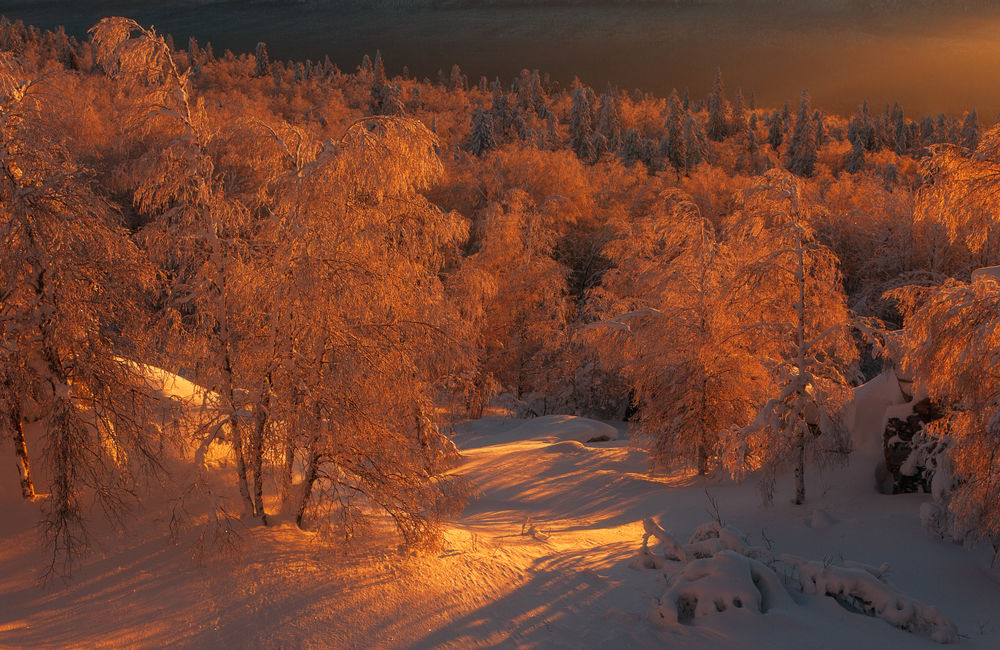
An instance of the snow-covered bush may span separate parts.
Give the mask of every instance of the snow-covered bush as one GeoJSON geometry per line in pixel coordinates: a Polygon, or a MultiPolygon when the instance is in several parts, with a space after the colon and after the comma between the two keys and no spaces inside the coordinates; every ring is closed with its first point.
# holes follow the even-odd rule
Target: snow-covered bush
{"type": "Polygon", "coordinates": [[[935,608],[916,601],[887,581],[888,564],[877,567],[849,561],[838,564],[805,559],[790,555],[775,556],[770,549],[752,545],[739,530],[714,522],[699,527],[686,544],[682,544],[648,517],[644,522],[645,533],[635,567],[662,570],[666,573],[668,588],[649,614],[660,625],[687,624],[695,619],[736,608],[764,614],[776,610],[793,611],[803,596],[829,596],[849,611],[882,619],[903,630],[924,636],[941,643],[957,641],[957,627],[935,608]],[[654,537],[661,547],[659,556],[651,550],[649,540],[654,537]]]}

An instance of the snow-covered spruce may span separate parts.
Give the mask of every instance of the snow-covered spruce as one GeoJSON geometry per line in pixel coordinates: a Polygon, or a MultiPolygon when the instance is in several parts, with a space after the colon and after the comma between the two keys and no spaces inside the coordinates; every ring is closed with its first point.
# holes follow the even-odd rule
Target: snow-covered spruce
{"type": "Polygon", "coordinates": [[[752,545],[739,530],[714,522],[700,526],[686,544],[682,544],[651,519],[644,519],[645,532],[635,567],[664,570],[669,587],[649,615],[656,622],[665,626],[689,623],[698,618],[736,608],[764,614],[778,610],[789,612],[799,606],[795,597],[829,596],[849,611],[882,619],[903,630],[924,636],[941,643],[957,641],[958,628],[934,607],[918,602],[887,582],[888,564],[877,567],[849,561],[838,565],[825,561],[813,561],[786,554],[777,557],[768,549],[752,545]],[[649,546],[651,537],[660,543],[661,553],[657,556],[649,546]]]}

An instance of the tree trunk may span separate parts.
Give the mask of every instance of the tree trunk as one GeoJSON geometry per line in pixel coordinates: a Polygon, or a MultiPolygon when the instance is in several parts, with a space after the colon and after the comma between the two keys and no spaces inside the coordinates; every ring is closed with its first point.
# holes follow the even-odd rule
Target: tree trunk
{"type": "Polygon", "coordinates": [[[250,494],[247,475],[247,465],[244,452],[243,438],[242,431],[235,415],[230,417],[231,443],[233,447],[236,459],[236,465],[239,491],[242,497],[247,506],[250,516],[255,517],[257,514],[254,502],[250,494]]]}
{"type": "Polygon", "coordinates": [[[805,456],[805,436],[804,431],[800,428],[795,435],[794,451],[795,457],[794,479],[795,483],[795,497],[794,502],[797,506],[803,504],[805,500],[805,485],[804,478],[805,456]]]}
{"type": "MultiPolygon", "coordinates": [[[[801,392],[796,397],[799,404],[804,403],[808,398],[805,394],[805,386],[803,382],[807,371],[805,329],[805,303],[806,285],[804,252],[800,232],[796,230],[796,241],[797,263],[795,278],[798,285],[798,300],[796,305],[797,319],[796,341],[798,348],[797,363],[799,388],[801,392]]],[[[805,500],[805,485],[804,481],[805,459],[805,434],[807,427],[804,422],[795,422],[794,444],[795,466],[794,472],[795,488],[795,505],[801,505],[805,500]]],[[[797,193],[794,198],[796,215],[798,212],[797,193]]],[[[797,415],[801,418],[803,414],[800,411],[797,415]]]]}
{"type": "Polygon", "coordinates": [[[33,499],[36,495],[32,480],[20,405],[20,398],[13,389],[13,384],[9,376],[4,382],[6,399],[9,405],[8,417],[11,423],[13,440],[22,495],[27,500],[33,499]]]}
{"type": "MultiPolygon", "coordinates": [[[[284,448],[281,478],[281,494],[282,504],[288,503],[293,477],[295,449],[292,439],[289,436],[284,442],[284,448]]],[[[282,509],[284,512],[284,504],[282,509]]]]}
{"type": "Polygon", "coordinates": [[[258,402],[253,435],[251,442],[250,468],[253,478],[253,503],[256,514],[265,526],[268,524],[267,517],[263,503],[263,449],[264,433],[267,425],[269,413],[270,380],[268,379],[265,391],[258,402]]]}
{"type": "Polygon", "coordinates": [[[227,343],[222,341],[223,345],[227,346],[223,358],[223,371],[225,379],[225,395],[228,401],[230,433],[231,441],[235,456],[238,482],[238,486],[241,496],[247,505],[250,516],[257,516],[255,504],[250,494],[247,477],[247,466],[244,451],[243,433],[240,426],[235,401],[235,397],[232,366],[227,343]]]}
{"type": "Polygon", "coordinates": [[[306,471],[301,497],[296,516],[296,523],[299,528],[303,528],[303,522],[305,511],[311,496],[312,489],[318,474],[318,470],[320,455],[310,448],[309,460],[306,471]]]}
{"type": "Polygon", "coordinates": [[[30,500],[36,496],[31,477],[30,465],[28,457],[26,443],[21,418],[20,409],[15,406],[12,410],[11,417],[13,425],[13,435],[22,495],[25,499],[30,500]]]}

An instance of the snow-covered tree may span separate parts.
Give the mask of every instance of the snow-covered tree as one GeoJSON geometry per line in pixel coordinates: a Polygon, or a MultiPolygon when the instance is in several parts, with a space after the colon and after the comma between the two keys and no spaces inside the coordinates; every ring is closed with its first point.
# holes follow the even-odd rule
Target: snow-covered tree
{"type": "Polygon", "coordinates": [[[982,130],[979,124],[978,117],[976,111],[972,110],[965,116],[962,127],[961,134],[961,145],[968,150],[974,151],[978,146],[982,136],[982,130]]]}
{"type": "Polygon", "coordinates": [[[684,139],[684,124],[685,112],[675,88],[668,98],[668,113],[665,120],[664,129],[664,135],[659,148],[659,153],[674,169],[678,171],[685,166],[687,156],[684,139]]]}
{"type": "Polygon", "coordinates": [[[851,323],[836,258],[832,251],[817,241],[808,224],[807,207],[802,205],[799,182],[785,173],[768,172],[766,184],[752,191],[736,236],[749,257],[743,268],[746,288],[756,299],[762,326],[755,347],[769,365],[773,380],[772,396],[761,407],[753,424],[731,431],[732,437],[724,443],[724,461],[735,475],[760,468],[765,499],[770,500],[776,470],[791,468],[794,472],[794,502],[799,505],[805,501],[805,469],[808,456],[821,463],[830,454],[847,454],[850,445],[840,413],[851,397],[850,384],[852,364],[856,363],[857,351],[851,335],[851,323]]]}
{"type": "MultiPolygon", "coordinates": [[[[955,521],[950,528],[960,534],[955,536],[995,540],[1000,540],[1000,384],[993,370],[1000,361],[1000,286],[995,275],[986,274],[970,283],[952,280],[933,287],[904,287],[888,294],[899,302],[905,314],[905,327],[901,345],[903,370],[916,381],[916,388],[945,410],[945,417],[925,425],[931,439],[948,441],[947,448],[957,486],[951,494],[942,494],[955,521]]],[[[934,483],[947,483],[944,488],[951,488],[948,476],[937,476],[934,483]]]]}
{"type": "Polygon", "coordinates": [[[963,147],[951,145],[939,145],[933,149],[933,155],[921,162],[921,170],[925,181],[917,191],[915,212],[918,222],[942,225],[951,242],[965,245],[976,258],[973,266],[990,266],[1000,261],[1000,181],[1000,128],[995,127],[984,134],[976,150],[972,153],[963,147]]]}
{"type": "Polygon", "coordinates": [[[255,58],[254,77],[269,77],[271,74],[271,66],[265,42],[258,42],[255,52],[255,58]]]}
{"type": "Polygon", "coordinates": [[[853,118],[849,122],[847,135],[848,139],[852,144],[856,144],[866,151],[875,151],[877,143],[875,126],[871,117],[867,100],[865,100],[859,107],[857,112],[853,118]]]}
{"type": "Polygon", "coordinates": [[[445,257],[465,236],[464,224],[453,215],[443,215],[418,193],[441,173],[434,137],[418,122],[386,117],[364,118],[322,147],[297,130],[258,122],[221,129],[197,100],[155,34],[129,21],[98,27],[99,47],[108,59],[120,59],[125,84],[134,52],[146,50],[145,62],[161,51],[164,81],[153,96],[167,96],[148,114],[153,135],[166,134],[165,142],[128,166],[126,178],[148,223],[139,233],[154,258],[173,275],[167,312],[171,357],[185,364],[198,381],[218,395],[215,420],[196,444],[196,460],[210,444],[222,438],[231,450],[238,492],[248,515],[267,523],[266,476],[279,474],[286,503],[302,526],[315,514],[313,521],[338,521],[344,531],[354,531],[376,511],[389,516],[408,542],[423,537],[462,496],[457,481],[440,476],[451,447],[430,420],[430,397],[439,374],[446,375],[451,345],[442,342],[447,311],[438,274],[445,257]],[[238,168],[244,182],[233,184],[231,162],[260,161],[260,169],[238,168]],[[306,469],[305,479],[293,487],[290,474],[298,458],[306,469]],[[171,112],[158,111],[168,100],[174,103],[171,112]]]}
{"type": "Polygon", "coordinates": [[[768,127],[768,142],[773,150],[777,151],[781,145],[784,138],[785,125],[780,113],[776,110],[765,120],[768,127]]]}
{"type": "Polygon", "coordinates": [[[570,146],[581,160],[591,160],[593,156],[592,140],[593,130],[593,109],[587,88],[579,85],[573,93],[569,127],[570,146]]]}
{"type": "Polygon", "coordinates": [[[768,163],[766,158],[760,148],[757,137],[757,115],[752,113],[743,130],[743,146],[737,159],[737,169],[751,175],[755,175],[761,173],[765,168],[768,163]]]}
{"type": "Polygon", "coordinates": [[[803,90],[798,114],[791,140],[788,147],[788,159],[787,168],[790,172],[799,176],[808,177],[814,173],[817,156],[816,126],[810,111],[808,91],[803,90]]]}
{"type": "Polygon", "coordinates": [[[597,132],[603,138],[604,150],[615,152],[621,145],[622,135],[622,118],[616,89],[610,87],[601,95],[596,117],[597,121],[597,132]]]}
{"type": "Polygon", "coordinates": [[[440,519],[460,505],[466,493],[462,480],[441,475],[454,457],[454,448],[432,420],[433,394],[454,370],[462,354],[440,277],[441,267],[467,235],[464,222],[453,214],[443,214],[419,193],[443,171],[434,150],[437,140],[419,122],[383,118],[357,122],[336,139],[301,160],[286,154],[286,171],[274,180],[271,209],[281,246],[270,329],[285,332],[287,357],[276,369],[280,377],[271,406],[277,419],[271,453],[285,458],[280,469],[286,509],[302,527],[333,520],[344,534],[358,534],[373,515],[371,506],[390,518],[406,541],[418,541],[434,531],[440,519]],[[298,464],[305,468],[302,480],[293,486],[292,468],[298,464]]]}
{"type": "Polygon", "coordinates": [[[710,139],[716,141],[722,141],[731,133],[731,117],[732,109],[726,96],[720,68],[717,67],[712,89],[707,98],[708,119],[707,134],[710,139]]]}
{"type": "Polygon", "coordinates": [[[13,440],[23,497],[35,498],[34,467],[48,484],[41,502],[43,535],[53,559],[48,571],[65,574],[88,545],[87,522],[96,507],[121,524],[141,480],[160,467],[164,441],[151,424],[149,391],[141,367],[147,353],[142,327],[142,292],[153,285],[153,272],[110,206],[93,191],[90,174],[66,151],[50,101],[60,75],[50,75],[44,80],[30,77],[17,61],[0,53],[0,194],[0,425],[4,438],[13,440]],[[37,437],[27,436],[28,423],[37,437]]]}
{"type": "Polygon", "coordinates": [[[739,294],[733,291],[737,275],[736,260],[731,249],[717,240],[712,224],[702,217],[692,200],[673,191],[659,200],[660,208],[649,215],[632,220],[624,237],[609,248],[615,267],[605,276],[601,289],[612,297],[613,318],[597,329],[607,363],[619,367],[632,390],[638,413],[638,431],[648,442],[653,463],[667,467],[682,460],[690,462],[703,475],[718,466],[719,435],[732,428],[749,425],[766,390],[767,372],[746,344],[749,333],[759,326],[742,318],[746,306],[738,303],[739,294]]]}
{"type": "Polygon", "coordinates": [[[489,279],[494,289],[486,297],[483,307],[482,340],[486,367],[490,369],[502,388],[519,400],[529,399],[533,394],[555,393],[558,389],[550,383],[549,366],[566,334],[566,280],[569,270],[551,257],[556,235],[551,218],[522,191],[514,191],[486,207],[478,219],[474,234],[478,242],[476,252],[467,260],[467,266],[489,279]]]}
{"type": "Polygon", "coordinates": [[[467,147],[472,154],[480,157],[486,153],[494,149],[496,145],[493,134],[493,123],[489,113],[485,112],[481,108],[477,108],[472,118],[469,139],[467,147]]]}
{"type": "Polygon", "coordinates": [[[708,152],[708,143],[706,137],[705,131],[700,122],[695,116],[689,113],[684,122],[683,133],[684,149],[685,155],[684,168],[688,170],[692,169],[704,160],[708,152]]]}

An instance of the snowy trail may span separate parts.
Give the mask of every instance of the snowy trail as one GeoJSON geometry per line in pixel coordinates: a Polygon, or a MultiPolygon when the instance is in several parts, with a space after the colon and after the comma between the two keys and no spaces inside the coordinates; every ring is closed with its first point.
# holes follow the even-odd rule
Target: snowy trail
{"type": "Polygon", "coordinates": [[[773,508],[762,508],[755,485],[681,476],[648,476],[645,457],[623,441],[579,442],[610,433],[607,425],[578,418],[554,417],[526,421],[489,418],[461,426],[455,439],[465,458],[461,470],[480,485],[481,495],[445,533],[443,547],[432,552],[400,551],[390,544],[360,548],[347,555],[334,553],[288,524],[247,531],[241,562],[213,559],[203,566],[192,563],[185,548],[166,544],[163,523],[154,516],[134,523],[128,535],[101,533],[102,551],[86,561],[70,582],[39,587],[34,579],[43,559],[33,529],[33,506],[5,499],[0,536],[0,647],[140,647],[463,648],[654,648],[659,647],[796,648],[940,648],[935,642],[897,630],[883,621],[849,613],[828,598],[815,598],[791,610],[760,614],[738,609],[661,629],[648,616],[667,586],[662,572],[632,568],[647,515],[681,538],[713,517],[706,490],[719,502],[719,515],[759,543],[764,534],[782,551],[817,560],[844,558],[874,564],[890,561],[892,582],[919,601],[935,604],[960,627],[962,648],[1000,648],[1000,582],[986,566],[984,551],[969,551],[927,536],[920,528],[917,512],[922,495],[886,496],[873,493],[867,466],[811,475],[809,506],[793,507],[783,480],[773,508]]]}

